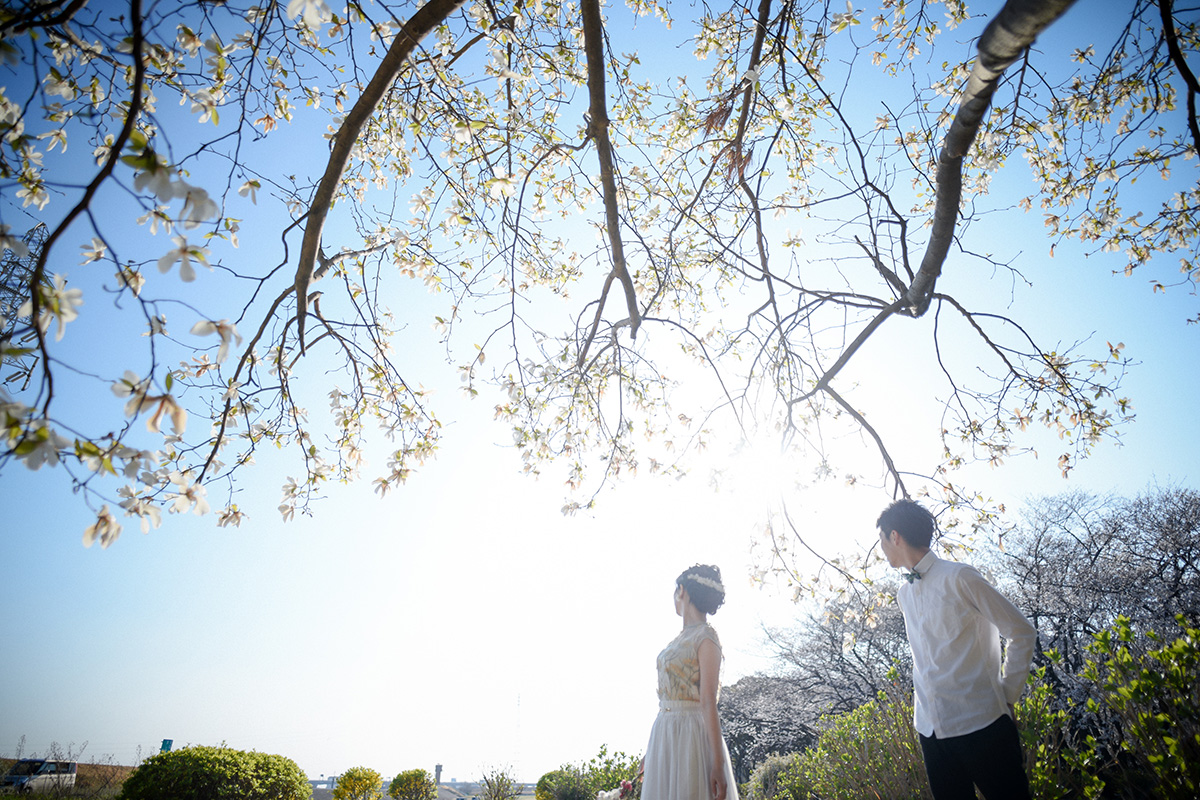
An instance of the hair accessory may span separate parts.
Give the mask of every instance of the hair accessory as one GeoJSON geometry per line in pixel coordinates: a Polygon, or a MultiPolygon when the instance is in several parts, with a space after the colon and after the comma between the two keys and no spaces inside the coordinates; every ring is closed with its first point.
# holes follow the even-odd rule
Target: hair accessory
{"type": "Polygon", "coordinates": [[[718,581],[703,576],[692,574],[687,574],[683,576],[683,580],[692,580],[699,584],[716,590],[724,594],[725,590],[724,586],[718,581]]]}

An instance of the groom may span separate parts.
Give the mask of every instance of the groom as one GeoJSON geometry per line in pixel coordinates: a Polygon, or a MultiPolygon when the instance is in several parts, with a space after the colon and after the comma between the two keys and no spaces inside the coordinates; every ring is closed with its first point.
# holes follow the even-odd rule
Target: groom
{"type": "Polygon", "coordinates": [[[899,500],[884,510],[878,520],[882,550],[891,567],[903,569],[905,579],[897,593],[913,655],[914,723],[919,736],[934,800],[975,800],[976,785],[987,800],[1029,799],[1030,795],[1017,728],[1014,722],[1014,705],[1022,693],[1038,634],[1022,614],[970,565],[940,559],[929,550],[936,521],[926,509],[911,500],[899,500]],[[1001,635],[1008,642],[1001,669],[1001,635]]]}

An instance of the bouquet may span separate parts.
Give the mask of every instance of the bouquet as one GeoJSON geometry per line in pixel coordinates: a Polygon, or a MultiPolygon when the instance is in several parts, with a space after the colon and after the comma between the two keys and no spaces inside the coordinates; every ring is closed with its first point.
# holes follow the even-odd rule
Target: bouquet
{"type": "Polygon", "coordinates": [[[634,800],[638,797],[636,784],[641,778],[640,774],[634,781],[622,780],[619,786],[611,790],[598,792],[597,796],[597,800],[634,800]]]}

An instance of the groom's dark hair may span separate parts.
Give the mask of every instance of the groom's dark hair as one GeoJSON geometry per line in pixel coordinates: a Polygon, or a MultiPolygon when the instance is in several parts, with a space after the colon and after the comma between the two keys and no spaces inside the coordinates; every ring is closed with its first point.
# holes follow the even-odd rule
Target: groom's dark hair
{"type": "Polygon", "coordinates": [[[912,547],[921,548],[929,548],[936,523],[931,513],[913,500],[903,499],[893,503],[884,510],[877,521],[878,528],[886,534],[894,530],[912,547]]]}

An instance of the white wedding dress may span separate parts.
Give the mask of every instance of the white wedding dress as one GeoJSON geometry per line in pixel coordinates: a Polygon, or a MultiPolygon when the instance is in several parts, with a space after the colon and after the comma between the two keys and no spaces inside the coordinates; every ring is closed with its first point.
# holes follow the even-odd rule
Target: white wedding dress
{"type": "MultiPolygon", "coordinates": [[[[700,670],[697,647],[706,638],[721,648],[716,631],[706,623],[686,627],[657,657],[659,713],[652,727],[644,762],[642,800],[711,800],[710,780],[712,749],[700,709],[700,670]]],[[[724,754],[727,789],[726,800],[738,800],[738,793],[726,744],[722,738],[720,747],[724,754]]]]}

